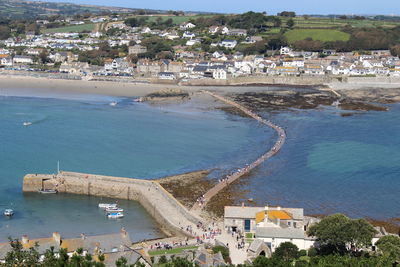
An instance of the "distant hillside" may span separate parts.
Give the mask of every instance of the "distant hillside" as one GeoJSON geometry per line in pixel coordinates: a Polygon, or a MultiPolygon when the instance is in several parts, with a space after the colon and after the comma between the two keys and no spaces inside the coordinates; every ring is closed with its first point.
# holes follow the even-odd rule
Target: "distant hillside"
{"type": "Polygon", "coordinates": [[[35,18],[39,16],[60,15],[66,16],[80,14],[89,12],[98,14],[99,13],[109,12],[124,13],[133,12],[138,9],[127,8],[113,7],[109,7],[89,5],[80,5],[68,3],[59,3],[43,2],[33,1],[11,0],[0,0],[0,18],[19,19],[35,18]]]}

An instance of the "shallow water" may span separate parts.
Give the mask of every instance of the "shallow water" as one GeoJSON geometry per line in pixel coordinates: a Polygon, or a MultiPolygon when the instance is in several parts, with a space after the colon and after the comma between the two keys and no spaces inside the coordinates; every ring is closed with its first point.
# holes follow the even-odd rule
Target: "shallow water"
{"type": "Polygon", "coordinates": [[[247,187],[252,193],[248,195],[252,197],[259,203],[295,207],[304,207],[306,214],[327,214],[341,212],[354,217],[371,217],[382,219],[400,217],[400,105],[390,105],[390,112],[360,112],[350,117],[339,116],[341,112],[331,107],[308,111],[291,111],[262,115],[275,121],[286,129],[288,138],[285,145],[280,153],[256,171],[247,187]]]}
{"type": "Polygon", "coordinates": [[[193,107],[189,104],[154,107],[123,98],[95,97],[83,98],[76,100],[18,97],[0,97],[0,209],[10,207],[16,210],[16,215],[10,220],[0,215],[0,240],[4,241],[9,236],[18,237],[25,233],[32,237],[50,236],[53,231],[58,231],[65,237],[76,236],[83,232],[87,234],[99,234],[117,232],[123,226],[128,230],[134,241],[162,236],[153,220],[137,202],[119,202],[125,210],[126,217],[118,221],[106,220],[104,213],[98,210],[97,203],[106,201],[94,197],[62,195],[21,194],[23,176],[27,173],[55,173],[58,160],[62,170],[149,179],[196,170],[215,168],[214,176],[263,152],[262,148],[254,150],[260,142],[267,142],[268,134],[273,135],[272,130],[256,126],[252,120],[233,117],[218,111],[210,111],[208,106],[193,107]],[[120,102],[115,108],[108,104],[114,100],[120,102]],[[23,126],[23,122],[32,122],[31,126],[23,126]]]}
{"type": "MultiPolygon", "coordinates": [[[[181,104],[154,106],[133,102],[129,99],[92,96],[80,97],[73,100],[20,97],[0,97],[0,208],[12,207],[17,212],[11,220],[0,215],[0,240],[5,241],[8,236],[18,237],[24,234],[34,237],[50,236],[52,231],[58,231],[65,237],[77,236],[81,233],[90,234],[100,234],[118,232],[121,227],[126,227],[134,241],[162,236],[153,220],[138,203],[131,201],[120,201],[120,205],[126,210],[126,217],[121,220],[107,220],[97,206],[99,202],[113,201],[86,196],[21,194],[22,177],[27,173],[55,173],[58,160],[63,170],[149,179],[202,169],[213,169],[211,177],[217,177],[254,160],[272,146],[276,138],[275,132],[248,118],[242,118],[210,109],[211,103],[194,100],[181,104]],[[108,104],[112,101],[120,102],[115,108],[108,104]],[[33,122],[31,126],[22,126],[25,121],[33,122]]],[[[343,212],[354,217],[373,217],[382,219],[400,216],[400,124],[400,105],[391,105],[389,112],[362,112],[350,117],[342,117],[337,109],[329,107],[308,111],[297,110],[261,114],[286,128],[288,139],[282,150],[274,157],[255,170],[244,189],[249,189],[248,198],[253,198],[260,205],[268,204],[304,208],[307,214],[343,212]]]]}

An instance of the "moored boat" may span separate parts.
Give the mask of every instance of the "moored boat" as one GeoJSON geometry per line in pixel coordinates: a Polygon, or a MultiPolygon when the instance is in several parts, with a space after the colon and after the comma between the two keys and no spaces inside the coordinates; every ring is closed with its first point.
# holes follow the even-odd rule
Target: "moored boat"
{"type": "Polygon", "coordinates": [[[117,208],[117,204],[101,203],[99,203],[98,206],[99,208],[106,209],[117,208]]]}
{"type": "Polygon", "coordinates": [[[25,122],[24,121],[23,126],[28,126],[32,125],[32,122],[25,122]]]}
{"type": "Polygon", "coordinates": [[[42,194],[54,194],[58,193],[58,191],[53,189],[44,189],[37,191],[42,194]]]}
{"type": "Polygon", "coordinates": [[[120,212],[115,212],[117,213],[111,213],[106,216],[110,219],[116,219],[124,217],[124,214],[120,212]]]}
{"type": "Polygon", "coordinates": [[[6,216],[10,217],[14,215],[14,211],[11,209],[5,209],[4,214],[6,216]]]}
{"type": "Polygon", "coordinates": [[[121,208],[115,207],[117,208],[106,208],[106,212],[109,213],[114,213],[121,212],[125,211],[121,208]]]}

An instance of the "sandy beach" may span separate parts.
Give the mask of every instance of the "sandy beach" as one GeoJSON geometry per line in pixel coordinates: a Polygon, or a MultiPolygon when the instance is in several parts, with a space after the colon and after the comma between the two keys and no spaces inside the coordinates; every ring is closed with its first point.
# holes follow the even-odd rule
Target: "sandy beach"
{"type": "Polygon", "coordinates": [[[281,86],[262,85],[246,86],[185,86],[166,84],[155,84],[116,82],[98,81],[54,79],[39,77],[8,75],[0,75],[0,95],[19,96],[59,97],[70,97],[76,95],[102,95],[124,97],[141,97],[154,92],[164,89],[170,89],[177,88],[191,92],[197,92],[203,89],[212,90],[221,93],[230,93],[259,92],[268,90],[272,90],[283,87],[281,86]]]}
{"type": "MultiPolygon", "coordinates": [[[[178,86],[172,85],[146,84],[142,84],[95,81],[73,80],[54,79],[44,78],[39,78],[24,76],[9,76],[0,76],[0,95],[27,96],[35,95],[38,96],[55,96],[84,94],[89,95],[102,95],[128,97],[137,97],[144,96],[155,91],[165,88],[172,88],[178,86]]],[[[192,90],[196,90],[196,88],[191,88],[192,90]]]]}

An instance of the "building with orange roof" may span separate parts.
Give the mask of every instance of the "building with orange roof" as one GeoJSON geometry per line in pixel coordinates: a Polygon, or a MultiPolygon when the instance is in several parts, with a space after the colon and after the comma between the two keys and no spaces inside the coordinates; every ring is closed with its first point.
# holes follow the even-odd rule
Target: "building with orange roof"
{"type": "Polygon", "coordinates": [[[306,219],[303,214],[303,209],[299,208],[263,207],[248,207],[244,206],[229,206],[225,207],[224,222],[224,227],[227,232],[238,232],[242,234],[247,233],[253,233],[256,239],[260,239],[265,243],[272,252],[283,242],[291,242],[297,245],[301,249],[307,249],[314,245],[315,239],[306,235],[306,226],[308,226],[308,218],[306,219]]]}

